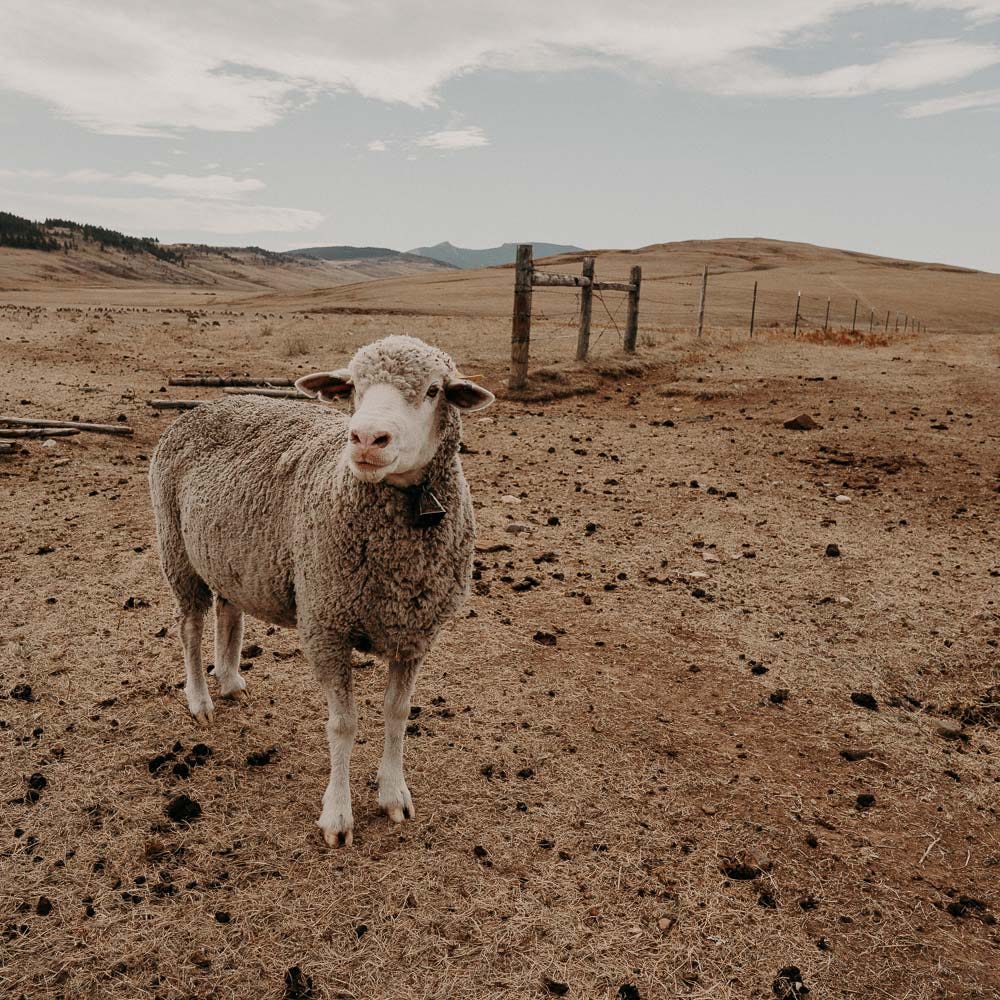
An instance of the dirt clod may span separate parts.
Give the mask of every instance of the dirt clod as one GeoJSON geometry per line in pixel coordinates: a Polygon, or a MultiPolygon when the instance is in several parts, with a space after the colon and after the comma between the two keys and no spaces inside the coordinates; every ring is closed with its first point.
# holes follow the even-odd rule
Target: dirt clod
{"type": "Polygon", "coordinates": [[[165,815],[174,822],[188,824],[199,818],[202,814],[202,808],[199,803],[185,794],[181,794],[172,799],[165,808],[165,815]]]}
{"type": "Polygon", "coordinates": [[[811,991],[802,983],[802,974],[798,966],[788,966],[780,969],[772,985],[773,991],[778,1000],[796,1000],[807,995],[811,991]]]}

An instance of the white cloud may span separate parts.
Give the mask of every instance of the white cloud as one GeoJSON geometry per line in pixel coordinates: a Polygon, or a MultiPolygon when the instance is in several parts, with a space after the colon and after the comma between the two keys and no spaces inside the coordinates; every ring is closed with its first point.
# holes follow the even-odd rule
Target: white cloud
{"type": "Polygon", "coordinates": [[[1000,90],[984,90],[972,92],[965,92],[947,97],[925,100],[904,108],[903,116],[907,118],[920,118],[963,110],[990,108],[1000,108],[1000,90]]]}
{"type": "Polygon", "coordinates": [[[449,129],[427,134],[415,140],[417,145],[436,149],[449,151],[482,147],[489,145],[489,140],[482,128],[475,126],[469,126],[461,128],[449,129]]]}
{"type": "Polygon", "coordinates": [[[366,148],[372,152],[382,152],[386,151],[388,147],[386,141],[379,139],[368,141],[366,148]]]}
{"type": "Polygon", "coordinates": [[[352,91],[369,98],[424,107],[436,105],[442,85],[460,75],[481,69],[558,72],[590,65],[640,71],[657,79],[672,79],[715,92],[766,95],[842,96],[914,88],[968,75],[989,62],[988,47],[941,39],[891,51],[870,66],[849,65],[798,78],[768,67],[767,54],[780,48],[805,48],[841,13],[874,7],[893,8],[899,18],[916,9],[952,12],[973,26],[1000,15],[1000,0],[645,0],[546,0],[508,0],[503,4],[470,4],[463,0],[382,0],[377,5],[355,0],[331,0],[298,4],[292,17],[285,0],[172,0],[93,0],[81,18],[78,0],[8,0],[0,14],[0,86],[45,101],[64,117],[101,133],[162,136],[183,128],[245,132],[275,123],[291,108],[325,93],[352,91]]]}
{"type": "Polygon", "coordinates": [[[141,172],[134,172],[118,175],[90,168],[80,168],[58,175],[50,171],[28,169],[0,170],[0,177],[34,180],[43,179],[59,183],[132,185],[152,188],[173,194],[199,198],[230,200],[251,192],[263,189],[266,185],[258,179],[252,178],[239,179],[224,175],[211,174],[198,176],[174,173],[157,175],[141,172]]]}

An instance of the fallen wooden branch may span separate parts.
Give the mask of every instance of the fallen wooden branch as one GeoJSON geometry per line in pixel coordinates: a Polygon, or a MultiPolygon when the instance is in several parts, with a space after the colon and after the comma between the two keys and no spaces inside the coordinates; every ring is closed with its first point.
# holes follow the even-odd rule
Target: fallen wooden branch
{"type": "Polygon", "coordinates": [[[73,436],[79,434],[80,430],[76,428],[11,428],[0,429],[0,437],[5,439],[22,438],[63,437],[73,436]]]}
{"type": "Polygon", "coordinates": [[[206,403],[210,402],[210,400],[166,400],[148,400],[147,405],[155,409],[162,410],[167,410],[171,409],[184,410],[193,409],[206,403]]]}
{"type": "Polygon", "coordinates": [[[286,398],[307,401],[311,401],[311,397],[308,397],[294,389],[272,388],[225,387],[223,391],[228,394],[247,395],[257,395],[280,398],[286,398]]]}
{"type": "Polygon", "coordinates": [[[293,386],[295,380],[281,377],[271,378],[232,377],[205,376],[184,376],[180,377],[171,377],[167,383],[171,386],[247,387],[262,386],[293,386]]]}
{"type": "Polygon", "coordinates": [[[0,415],[0,425],[7,424],[16,426],[70,428],[85,432],[127,436],[133,435],[133,428],[122,424],[101,424],[72,421],[64,421],[35,418],[28,418],[0,415]]]}
{"type": "Polygon", "coordinates": [[[0,439],[0,454],[12,453],[17,445],[17,442],[12,440],[4,440],[0,439]]]}

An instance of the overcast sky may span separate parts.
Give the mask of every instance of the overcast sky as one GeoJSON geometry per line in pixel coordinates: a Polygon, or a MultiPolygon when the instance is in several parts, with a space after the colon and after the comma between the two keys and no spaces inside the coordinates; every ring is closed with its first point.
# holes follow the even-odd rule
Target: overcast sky
{"type": "Polygon", "coordinates": [[[172,241],[256,244],[275,249],[341,243],[410,248],[443,240],[476,247],[533,239],[599,248],[728,236],[766,236],[1000,270],[1000,0],[502,0],[284,0],[0,0],[0,208],[37,218],[62,216],[172,241]]]}

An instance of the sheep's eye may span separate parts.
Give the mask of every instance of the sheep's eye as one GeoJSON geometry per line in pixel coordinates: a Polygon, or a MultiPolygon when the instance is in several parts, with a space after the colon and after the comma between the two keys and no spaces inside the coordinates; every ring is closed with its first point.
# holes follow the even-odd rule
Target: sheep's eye
{"type": "Polygon", "coordinates": [[[440,387],[436,384],[432,384],[427,390],[426,397],[433,399],[438,395],[440,391],[440,387]]]}

